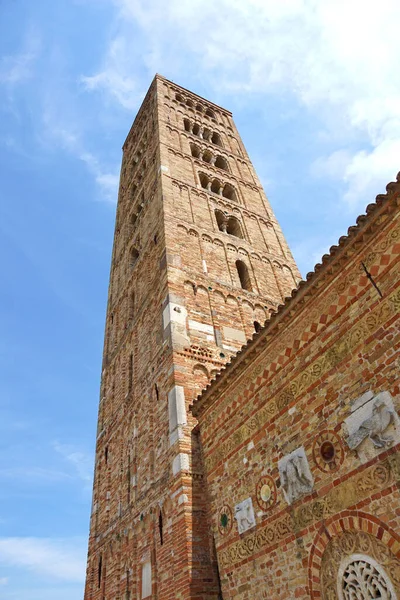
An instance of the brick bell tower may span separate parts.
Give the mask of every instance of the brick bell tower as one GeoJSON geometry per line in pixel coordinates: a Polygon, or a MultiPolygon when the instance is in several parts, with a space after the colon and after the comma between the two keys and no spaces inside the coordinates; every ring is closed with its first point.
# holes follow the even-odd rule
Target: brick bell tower
{"type": "Polygon", "coordinates": [[[209,380],[253,334],[299,282],[299,272],[241,140],[230,112],[157,75],[152,83],[124,145],[109,289],[96,449],[95,472],[85,593],[85,600],[192,599],[218,599],[219,585],[197,434],[188,406],[209,380]]]}

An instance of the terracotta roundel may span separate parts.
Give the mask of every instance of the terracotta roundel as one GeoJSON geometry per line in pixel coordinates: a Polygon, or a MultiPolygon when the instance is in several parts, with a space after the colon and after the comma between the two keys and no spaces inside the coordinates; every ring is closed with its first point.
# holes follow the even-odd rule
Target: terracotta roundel
{"type": "Polygon", "coordinates": [[[336,471],[342,463],[344,459],[344,450],[339,437],[335,432],[327,430],[320,433],[314,441],[313,450],[313,457],[316,465],[322,472],[329,472],[336,471]]]}
{"type": "Polygon", "coordinates": [[[274,480],[269,476],[267,475],[262,477],[259,481],[257,485],[256,492],[256,499],[259,506],[262,510],[266,510],[270,508],[275,504],[277,495],[276,488],[274,480]]]}
{"type": "Polygon", "coordinates": [[[221,535],[227,535],[231,531],[233,523],[233,517],[231,508],[227,505],[221,506],[218,516],[218,528],[221,535]]]}

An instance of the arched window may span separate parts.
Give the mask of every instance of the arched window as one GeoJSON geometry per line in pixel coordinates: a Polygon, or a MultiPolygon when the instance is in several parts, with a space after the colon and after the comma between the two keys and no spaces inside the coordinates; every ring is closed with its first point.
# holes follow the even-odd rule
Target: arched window
{"type": "Polygon", "coordinates": [[[203,109],[201,105],[199,104],[196,105],[196,110],[199,112],[203,112],[203,109]]]}
{"type": "Polygon", "coordinates": [[[215,210],[215,215],[218,227],[219,230],[225,232],[226,232],[226,218],[223,212],[219,210],[215,210]]]}
{"type": "Polygon", "coordinates": [[[199,124],[195,123],[193,126],[193,127],[192,131],[193,135],[199,136],[200,131],[200,127],[199,124]]]}
{"type": "Polygon", "coordinates": [[[133,270],[137,262],[139,257],[139,253],[137,249],[136,248],[132,248],[130,252],[130,266],[131,270],[133,270]]]}
{"type": "Polygon", "coordinates": [[[237,201],[236,191],[235,191],[234,187],[230,184],[225,184],[225,185],[222,192],[222,196],[228,199],[235,201],[237,201]]]}
{"type": "Polygon", "coordinates": [[[204,173],[200,173],[199,176],[200,183],[202,188],[205,189],[207,189],[209,183],[209,179],[204,173]]]}
{"type": "Polygon", "coordinates": [[[203,132],[203,138],[205,141],[209,141],[211,136],[211,131],[209,129],[205,128],[203,132]]]}
{"type": "Polygon", "coordinates": [[[222,143],[220,135],[218,133],[214,132],[212,135],[211,140],[211,142],[217,145],[222,147],[222,143]]]}
{"type": "Polygon", "coordinates": [[[227,223],[226,228],[226,232],[229,234],[239,238],[243,238],[243,236],[240,223],[238,219],[234,217],[229,217],[227,223]]]}
{"type": "Polygon", "coordinates": [[[220,193],[221,186],[220,182],[216,179],[215,178],[212,182],[211,189],[212,192],[218,194],[220,193]]]}
{"type": "Polygon", "coordinates": [[[102,587],[101,586],[102,578],[102,556],[101,554],[99,559],[98,566],[98,588],[102,587]]]}
{"type": "Polygon", "coordinates": [[[207,109],[205,113],[206,115],[207,116],[208,116],[213,119],[215,119],[215,115],[213,111],[211,109],[207,109]]]}
{"type": "Polygon", "coordinates": [[[184,98],[181,96],[183,95],[177,94],[176,93],[175,98],[176,100],[181,103],[184,103],[184,98]]]}
{"type": "Polygon", "coordinates": [[[160,540],[160,544],[163,545],[163,519],[161,510],[160,509],[159,518],[159,523],[158,521],[160,540]]]}
{"type": "Polygon", "coordinates": [[[190,108],[193,108],[194,104],[193,106],[193,103],[189,98],[186,102],[186,106],[190,108]]]}
{"type": "Polygon", "coordinates": [[[258,321],[254,321],[254,326],[255,332],[259,333],[258,332],[261,330],[261,325],[258,321]]]}
{"type": "Polygon", "coordinates": [[[137,213],[136,215],[135,213],[131,215],[130,221],[131,229],[133,230],[134,227],[136,223],[137,219],[137,213]]]}
{"type": "Polygon", "coordinates": [[[132,322],[134,318],[135,310],[135,295],[132,291],[132,293],[129,298],[129,305],[128,318],[130,322],[132,322]]]}
{"type": "Polygon", "coordinates": [[[247,266],[243,261],[239,260],[237,260],[235,264],[237,269],[241,285],[242,288],[246,290],[251,292],[252,291],[252,287],[250,278],[247,266]]]}
{"type": "Polygon", "coordinates": [[[185,118],[184,121],[184,127],[185,131],[190,132],[191,130],[191,125],[189,120],[185,118]]]}
{"type": "Polygon", "coordinates": [[[229,169],[228,164],[225,158],[221,156],[217,156],[215,163],[215,166],[221,169],[228,171],[229,169]]]}
{"type": "Polygon", "coordinates": [[[208,150],[206,150],[203,155],[202,157],[203,161],[207,163],[211,163],[213,157],[211,152],[208,150]]]}
{"type": "Polygon", "coordinates": [[[194,144],[190,144],[191,153],[193,157],[198,158],[200,158],[200,149],[194,144]]]}

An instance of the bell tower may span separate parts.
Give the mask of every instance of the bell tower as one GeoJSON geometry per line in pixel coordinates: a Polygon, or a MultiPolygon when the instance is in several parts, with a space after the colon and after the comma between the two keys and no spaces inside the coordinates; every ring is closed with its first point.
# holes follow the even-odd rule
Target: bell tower
{"type": "Polygon", "coordinates": [[[85,593],[85,600],[193,599],[218,600],[219,584],[195,419],[188,409],[193,399],[265,321],[300,280],[298,269],[240,138],[230,113],[156,74],[124,144],[108,300],[98,422],[94,484],[85,593]]]}

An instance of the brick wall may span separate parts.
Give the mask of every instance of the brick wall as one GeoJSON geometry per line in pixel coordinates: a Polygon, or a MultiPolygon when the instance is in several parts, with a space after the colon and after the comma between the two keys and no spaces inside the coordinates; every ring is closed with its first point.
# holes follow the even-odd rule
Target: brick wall
{"type": "Polygon", "coordinates": [[[379,579],[381,598],[400,593],[400,496],[398,486],[400,471],[400,384],[399,380],[400,240],[400,183],[388,185],[388,190],[358,223],[323,262],[312,276],[205,393],[194,404],[193,412],[198,418],[212,513],[212,527],[215,538],[224,599],[246,600],[255,599],[283,600],[298,598],[361,598],[359,587],[369,578],[375,584],[379,579]],[[351,569],[355,582],[352,597],[346,575],[351,569]],[[364,266],[379,289],[379,293],[364,270],[364,266]]]}

